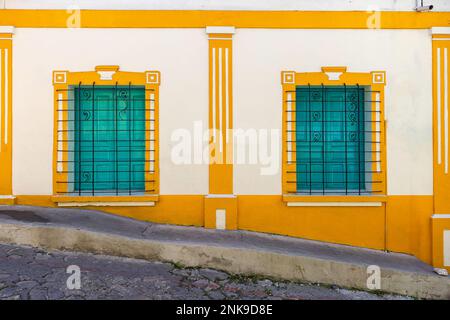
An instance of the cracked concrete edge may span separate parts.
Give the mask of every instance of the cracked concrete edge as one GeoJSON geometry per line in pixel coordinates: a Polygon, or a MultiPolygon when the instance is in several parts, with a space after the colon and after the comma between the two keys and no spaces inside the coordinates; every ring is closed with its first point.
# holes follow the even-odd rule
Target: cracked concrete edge
{"type": "MultiPolygon", "coordinates": [[[[369,291],[366,286],[367,278],[367,265],[349,263],[303,256],[290,255],[269,251],[220,246],[204,244],[178,243],[134,238],[73,228],[18,224],[0,223],[0,242],[4,243],[33,246],[47,249],[75,251],[150,260],[155,260],[182,264],[188,267],[207,267],[225,271],[232,274],[247,275],[256,275],[285,280],[326,284],[369,291]]],[[[450,279],[432,275],[414,273],[391,269],[381,268],[381,291],[428,299],[450,299],[450,279]]]]}

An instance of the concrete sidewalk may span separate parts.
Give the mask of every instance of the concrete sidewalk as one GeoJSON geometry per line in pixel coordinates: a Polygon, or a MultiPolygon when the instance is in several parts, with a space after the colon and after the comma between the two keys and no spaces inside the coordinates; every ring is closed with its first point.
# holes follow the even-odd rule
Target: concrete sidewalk
{"type": "Polygon", "coordinates": [[[35,246],[51,249],[87,252],[171,262],[193,267],[209,267],[236,274],[259,275],[280,279],[320,283],[367,290],[367,265],[378,265],[381,270],[381,291],[413,296],[419,298],[450,299],[450,277],[438,276],[432,271],[432,267],[411,256],[331,244],[280,236],[241,231],[223,231],[192,227],[162,225],[139,221],[91,210],[63,209],[17,206],[0,206],[0,242],[35,246]]]}

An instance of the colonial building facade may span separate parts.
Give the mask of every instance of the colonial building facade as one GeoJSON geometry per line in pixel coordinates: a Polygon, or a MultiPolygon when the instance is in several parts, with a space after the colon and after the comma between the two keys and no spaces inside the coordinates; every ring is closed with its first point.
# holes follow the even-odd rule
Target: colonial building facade
{"type": "Polygon", "coordinates": [[[450,269],[450,161],[449,146],[450,4],[446,1],[428,1],[435,6],[430,12],[417,12],[416,1],[381,0],[377,9],[368,2],[286,0],[283,6],[277,1],[131,1],[124,4],[117,1],[5,1],[0,12],[0,204],[91,208],[147,221],[232,230],[249,230],[410,254],[436,267],[450,269]]]}

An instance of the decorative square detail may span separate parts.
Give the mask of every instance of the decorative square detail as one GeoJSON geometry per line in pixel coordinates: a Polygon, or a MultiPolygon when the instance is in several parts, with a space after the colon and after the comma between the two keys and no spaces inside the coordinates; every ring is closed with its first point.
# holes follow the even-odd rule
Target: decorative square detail
{"type": "Polygon", "coordinates": [[[282,74],[282,84],[295,84],[295,72],[293,71],[283,71],[282,74]]]}
{"type": "Polygon", "coordinates": [[[372,82],[375,84],[385,84],[385,72],[379,71],[375,72],[372,72],[372,82]]]}
{"type": "Polygon", "coordinates": [[[65,84],[67,81],[67,72],[65,71],[54,71],[53,74],[53,83],[56,84],[65,84]]]}
{"type": "Polygon", "coordinates": [[[146,83],[149,84],[160,84],[160,73],[157,71],[149,71],[147,72],[146,73],[146,83]]]}

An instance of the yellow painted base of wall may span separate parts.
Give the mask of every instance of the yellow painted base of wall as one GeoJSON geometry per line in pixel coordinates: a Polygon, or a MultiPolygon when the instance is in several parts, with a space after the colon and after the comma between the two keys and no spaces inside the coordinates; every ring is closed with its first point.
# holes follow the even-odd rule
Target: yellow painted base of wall
{"type": "Polygon", "coordinates": [[[421,260],[431,265],[431,250],[432,246],[431,217],[433,213],[433,196],[389,196],[387,206],[387,247],[389,251],[405,253],[414,255],[421,260]]]}
{"type": "Polygon", "coordinates": [[[238,196],[238,225],[241,229],[278,234],[323,241],[379,249],[384,249],[384,218],[385,214],[384,205],[380,207],[287,207],[286,203],[282,201],[282,196],[238,196]]]}
{"type": "MultiPolygon", "coordinates": [[[[347,245],[412,254],[428,264],[432,264],[432,241],[431,218],[433,211],[433,196],[388,196],[386,201],[380,207],[288,207],[281,196],[271,195],[243,195],[234,198],[237,210],[235,222],[226,229],[237,229],[277,234],[347,245]]],[[[106,212],[150,222],[183,225],[202,226],[209,225],[205,212],[210,210],[204,195],[161,195],[155,207],[83,207],[88,209],[101,210],[106,212]]],[[[16,204],[55,207],[51,196],[17,196],[16,204]]],[[[212,208],[221,207],[212,201],[212,208]]]]}
{"type": "MultiPolygon", "coordinates": [[[[107,206],[103,207],[91,207],[87,206],[80,209],[85,209],[98,210],[106,212],[140,220],[158,223],[183,225],[200,226],[204,226],[204,196],[200,195],[165,195],[159,197],[157,204],[153,207],[111,207],[107,206]]],[[[23,195],[17,196],[16,205],[25,205],[49,207],[57,207],[57,203],[52,200],[52,196],[42,195],[32,196],[23,195]]]]}
{"type": "Polygon", "coordinates": [[[14,205],[16,201],[16,198],[14,197],[8,197],[10,196],[4,197],[0,196],[0,205],[14,205]]]}

